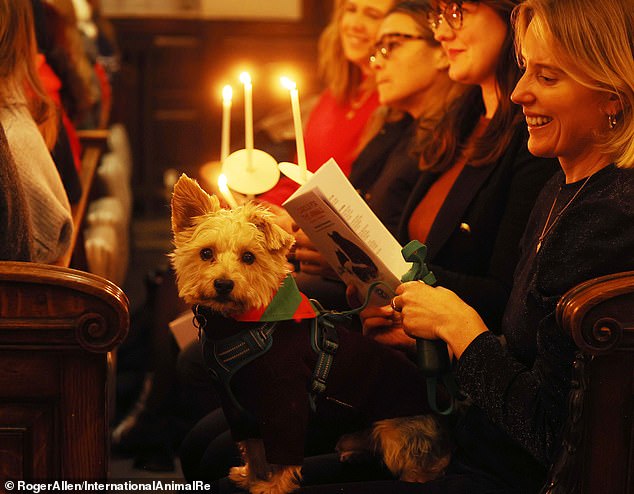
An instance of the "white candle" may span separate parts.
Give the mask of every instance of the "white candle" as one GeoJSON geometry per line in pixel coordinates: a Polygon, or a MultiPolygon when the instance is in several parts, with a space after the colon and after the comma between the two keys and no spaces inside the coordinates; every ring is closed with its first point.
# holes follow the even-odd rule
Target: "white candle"
{"type": "Polygon", "coordinates": [[[223,102],[222,123],[221,148],[220,161],[223,162],[229,154],[230,144],[230,123],[232,100],[232,87],[228,85],[224,85],[222,92],[223,102]]]}
{"type": "Polygon", "coordinates": [[[253,165],[253,125],[252,89],[252,85],[250,75],[246,72],[242,72],[240,75],[240,80],[244,86],[245,110],[245,148],[247,152],[247,169],[252,171],[253,165]]]}
{"type": "Polygon", "coordinates": [[[296,83],[285,77],[281,77],[281,82],[284,87],[289,90],[291,101],[292,111],[296,141],[297,154],[298,158],[298,164],[300,168],[300,178],[305,181],[307,178],[307,168],[302,125],[298,93],[296,83]]]}
{"type": "Polygon", "coordinates": [[[224,174],[220,174],[218,178],[218,186],[221,193],[228,204],[232,208],[238,207],[238,204],[233,195],[227,184],[227,179],[224,174]]]}

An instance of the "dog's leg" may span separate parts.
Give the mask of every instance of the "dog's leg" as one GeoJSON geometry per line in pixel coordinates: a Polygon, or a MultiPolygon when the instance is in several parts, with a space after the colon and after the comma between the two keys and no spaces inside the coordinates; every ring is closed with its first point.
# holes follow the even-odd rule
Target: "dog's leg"
{"type": "Polygon", "coordinates": [[[266,462],[262,441],[258,439],[249,439],[241,441],[238,445],[244,464],[243,466],[230,468],[229,479],[244,489],[249,490],[252,483],[256,481],[258,474],[264,478],[267,473],[266,462]]]}
{"type": "Polygon", "coordinates": [[[403,481],[423,483],[441,476],[449,463],[451,454],[451,443],[445,429],[434,416],[430,415],[390,419],[379,421],[374,424],[372,435],[377,452],[381,453],[384,463],[393,475],[403,481]]]}
{"type": "Polygon", "coordinates": [[[301,477],[301,466],[270,465],[266,460],[264,446],[261,439],[249,439],[239,444],[245,464],[244,466],[230,468],[229,479],[242,488],[247,490],[252,494],[287,494],[298,488],[301,477]]]}

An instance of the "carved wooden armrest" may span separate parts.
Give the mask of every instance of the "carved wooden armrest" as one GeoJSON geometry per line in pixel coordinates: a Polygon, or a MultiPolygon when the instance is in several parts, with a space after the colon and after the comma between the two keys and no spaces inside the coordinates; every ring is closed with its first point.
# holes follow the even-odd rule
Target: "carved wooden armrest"
{"type": "Polygon", "coordinates": [[[129,323],[129,305],[127,297],[120,288],[104,278],[85,272],[53,265],[23,262],[2,261],[0,265],[0,347],[23,346],[61,348],[81,348],[90,352],[108,352],[121,343],[127,334],[129,323]]]}
{"type": "Polygon", "coordinates": [[[560,326],[572,336],[577,346],[583,351],[593,355],[599,355],[611,352],[617,348],[634,351],[634,271],[628,271],[596,278],[583,283],[567,292],[561,299],[557,308],[557,316],[560,326]]]}
{"type": "Polygon", "coordinates": [[[557,319],[562,329],[571,335],[579,350],[574,365],[574,375],[569,400],[569,415],[563,431],[563,445],[559,456],[551,469],[544,491],[548,494],[578,492],[634,493],[634,270],[605,276],[587,281],[570,290],[561,299],[557,308],[557,319]]]}

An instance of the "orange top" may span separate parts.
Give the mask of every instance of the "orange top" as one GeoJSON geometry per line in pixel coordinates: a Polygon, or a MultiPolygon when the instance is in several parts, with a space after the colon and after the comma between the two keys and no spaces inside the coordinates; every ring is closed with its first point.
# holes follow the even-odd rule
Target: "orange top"
{"type": "MultiPolygon", "coordinates": [[[[428,190],[423,198],[410,217],[408,224],[409,239],[416,239],[424,243],[425,242],[439,211],[444,203],[450,191],[466,164],[467,160],[463,153],[460,157],[449,169],[444,171],[428,190]]],[[[482,135],[490,120],[486,118],[482,117],[476,126],[469,140],[471,141],[482,135]]]]}

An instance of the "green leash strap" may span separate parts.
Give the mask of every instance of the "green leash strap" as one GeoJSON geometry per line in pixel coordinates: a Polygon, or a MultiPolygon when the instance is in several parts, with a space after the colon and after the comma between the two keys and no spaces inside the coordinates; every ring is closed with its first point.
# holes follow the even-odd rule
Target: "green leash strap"
{"type": "Polygon", "coordinates": [[[316,396],[324,392],[326,388],[328,376],[333,363],[336,352],[338,348],[338,337],[335,324],[339,321],[349,320],[353,316],[359,313],[366,308],[369,303],[372,294],[377,287],[381,285],[387,286],[384,282],[378,281],[369,286],[364,303],[358,308],[342,312],[325,310],[318,301],[311,299],[311,303],[316,310],[318,315],[313,321],[311,328],[311,343],[313,350],[318,354],[317,363],[313,372],[311,383],[310,404],[313,411],[316,411],[316,396]]]}
{"type": "MultiPolygon", "coordinates": [[[[428,402],[433,411],[442,415],[448,415],[453,412],[456,400],[461,399],[461,394],[452,372],[446,343],[442,340],[428,340],[416,337],[417,359],[417,364],[426,379],[428,402]],[[437,402],[437,387],[441,380],[449,393],[449,404],[445,409],[439,409],[437,402]]],[[[416,281],[421,281],[431,286],[435,285],[437,281],[435,276],[428,268],[425,262],[427,247],[419,241],[412,240],[402,248],[402,254],[405,261],[411,262],[412,266],[401,278],[401,282],[416,281]]]]}

